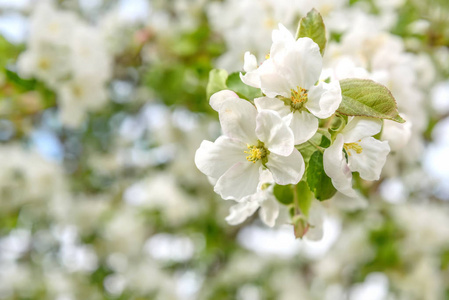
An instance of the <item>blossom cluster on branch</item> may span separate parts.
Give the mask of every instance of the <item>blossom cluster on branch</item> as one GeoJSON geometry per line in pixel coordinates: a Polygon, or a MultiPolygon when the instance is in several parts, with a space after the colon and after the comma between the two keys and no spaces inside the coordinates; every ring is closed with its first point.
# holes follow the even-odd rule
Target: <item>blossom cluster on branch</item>
{"type": "MultiPolygon", "coordinates": [[[[320,238],[322,225],[309,220],[309,215],[315,215],[320,205],[312,203],[333,198],[342,198],[353,206],[365,205],[365,199],[353,186],[352,173],[357,171],[361,179],[370,181],[378,180],[390,149],[389,143],[374,137],[381,132],[383,118],[402,123],[406,122],[399,116],[395,100],[387,88],[373,81],[354,78],[341,81],[331,77],[325,77],[329,72],[323,72],[323,54],[326,44],[324,25],[321,16],[316,10],[312,10],[300,21],[296,37],[281,24],[272,33],[272,45],[264,61],[259,65],[255,56],[249,52],[245,53],[243,69],[246,73],[240,73],[241,84],[251,87],[248,94],[226,89],[213,93],[210,98],[210,105],[218,113],[223,134],[215,142],[203,141],[195,156],[196,166],[213,181],[215,191],[224,199],[230,199],[240,202],[231,208],[231,215],[226,219],[232,224],[241,223],[259,207],[262,221],[273,227],[281,209],[287,209],[297,237],[301,237],[310,231],[313,238],[320,238]],[[275,198],[287,206],[280,208],[275,198]],[[315,148],[309,157],[310,148],[315,148]],[[281,192],[285,188],[292,191],[281,192]]],[[[211,73],[209,87],[216,87],[220,78],[211,73]]]]}

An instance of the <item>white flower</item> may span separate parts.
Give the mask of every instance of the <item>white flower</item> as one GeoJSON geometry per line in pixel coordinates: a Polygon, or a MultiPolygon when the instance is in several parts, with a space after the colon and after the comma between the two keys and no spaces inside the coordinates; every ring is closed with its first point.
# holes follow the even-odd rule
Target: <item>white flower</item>
{"type": "Polygon", "coordinates": [[[295,144],[300,144],[311,138],[315,133],[318,127],[318,121],[316,117],[324,119],[330,117],[340,105],[342,98],[339,82],[335,81],[329,84],[322,81],[315,85],[320,78],[322,67],[322,59],[318,45],[309,38],[301,38],[297,40],[292,35],[283,25],[279,24],[279,30],[274,30],[272,36],[273,42],[270,52],[270,57],[257,68],[256,57],[246,52],[244,68],[247,73],[241,76],[242,81],[246,84],[257,88],[261,88],[266,97],[255,99],[256,106],[260,109],[268,109],[277,111],[290,126],[295,136],[295,144]]]}
{"type": "Polygon", "coordinates": [[[262,221],[268,226],[273,227],[279,214],[279,205],[273,194],[273,187],[272,183],[274,183],[272,175],[268,170],[264,170],[260,176],[260,181],[256,193],[243,198],[241,203],[236,204],[230,208],[230,213],[226,218],[227,222],[232,225],[236,225],[242,223],[256,211],[260,206],[259,215],[262,221]]]}
{"type": "Polygon", "coordinates": [[[382,126],[380,121],[375,119],[363,118],[356,117],[352,119],[342,131],[336,137],[332,145],[324,151],[324,155],[323,159],[325,172],[330,177],[335,188],[342,193],[349,197],[356,198],[360,197],[352,187],[352,172],[359,172],[361,178],[368,180],[378,180],[390,149],[388,142],[375,139],[372,136],[380,132],[382,126]],[[346,154],[344,154],[343,149],[345,150],[346,154]]]}
{"type": "Polygon", "coordinates": [[[46,0],[37,2],[30,20],[30,32],[28,44],[32,46],[44,42],[62,46],[66,46],[69,42],[71,38],[72,30],[78,26],[80,21],[73,12],[58,10],[51,1],[44,1],[46,0]]]}
{"type": "Polygon", "coordinates": [[[63,78],[69,75],[71,67],[71,65],[68,61],[69,53],[67,48],[54,45],[47,43],[41,43],[29,48],[19,56],[17,64],[19,75],[25,78],[30,78],[35,77],[43,81],[52,87],[56,87],[58,82],[63,78]]]}
{"type": "Polygon", "coordinates": [[[72,53],[70,58],[73,66],[73,73],[77,76],[93,76],[97,77],[97,81],[108,81],[112,75],[112,58],[106,50],[106,44],[103,38],[102,33],[97,27],[89,26],[84,24],[80,24],[73,30],[73,34],[71,42],[71,47],[72,53]]]}
{"type": "Polygon", "coordinates": [[[247,101],[240,99],[233,93],[229,91],[222,91],[211,97],[211,106],[219,112],[220,123],[224,134],[213,143],[209,141],[203,141],[195,156],[195,162],[198,169],[208,176],[218,180],[215,185],[215,191],[224,199],[232,199],[239,200],[256,192],[259,181],[260,172],[264,166],[269,169],[275,182],[282,185],[298,183],[304,172],[304,161],[299,151],[294,148],[293,134],[290,128],[285,124],[277,113],[267,110],[263,110],[258,113],[255,107],[247,101]]]}
{"type": "Polygon", "coordinates": [[[107,102],[107,92],[104,83],[98,80],[98,78],[90,76],[85,76],[83,77],[75,77],[70,80],[65,82],[58,87],[57,92],[59,97],[58,100],[60,107],[60,118],[62,123],[71,127],[78,127],[87,115],[87,111],[95,111],[102,107],[107,102]]]}

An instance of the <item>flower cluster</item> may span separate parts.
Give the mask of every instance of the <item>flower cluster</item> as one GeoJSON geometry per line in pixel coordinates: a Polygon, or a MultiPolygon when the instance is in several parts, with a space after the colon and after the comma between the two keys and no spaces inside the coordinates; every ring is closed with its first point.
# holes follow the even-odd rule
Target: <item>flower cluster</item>
{"type": "Polygon", "coordinates": [[[73,12],[58,10],[50,1],[42,1],[37,5],[30,21],[31,29],[27,50],[20,55],[18,62],[18,70],[21,76],[27,78],[37,78],[56,91],[59,110],[59,117],[62,123],[71,127],[78,127],[85,118],[88,111],[94,111],[104,106],[108,98],[106,83],[112,78],[112,57],[106,48],[106,39],[100,27],[88,25],[85,21],[81,20],[73,12]]]}
{"type": "MultiPolygon", "coordinates": [[[[320,46],[309,37],[296,38],[280,23],[278,29],[273,31],[271,48],[265,60],[259,65],[255,56],[249,52],[245,53],[243,69],[246,73],[240,73],[241,82],[258,90],[260,96],[253,99],[229,90],[221,90],[211,96],[210,105],[218,113],[223,135],[213,142],[203,141],[195,156],[195,162],[199,170],[206,174],[214,184],[214,190],[224,199],[229,199],[240,202],[231,208],[231,213],[227,219],[230,224],[240,224],[260,207],[261,218],[268,226],[274,226],[280,209],[276,199],[284,202],[283,196],[276,195],[276,186],[289,186],[293,191],[293,201],[287,200],[297,236],[303,236],[313,227],[321,227],[311,221],[310,214],[318,206],[310,204],[315,201],[308,199],[308,193],[314,192],[313,198],[324,200],[331,198],[338,191],[336,196],[350,205],[359,207],[364,204],[364,198],[353,188],[352,172],[358,172],[363,180],[378,180],[390,148],[387,141],[381,141],[373,137],[381,131],[383,121],[374,114],[345,113],[345,105],[364,105],[376,110],[375,104],[369,104],[363,99],[356,103],[342,103],[344,94],[339,81],[323,77],[322,67],[323,63],[320,46]],[[309,191],[298,191],[296,186],[301,180],[308,184],[309,191]],[[331,190],[326,196],[322,196],[322,187],[331,190]],[[311,150],[318,153],[313,158],[307,152],[311,150]],[[343,114],[336,110],[342,105],[343,114]]],[[[366,86],[362,85],[356,92],[360,94],[366,86]]],[[[355,92],[353,87],[349,92],[355,92]]]]}

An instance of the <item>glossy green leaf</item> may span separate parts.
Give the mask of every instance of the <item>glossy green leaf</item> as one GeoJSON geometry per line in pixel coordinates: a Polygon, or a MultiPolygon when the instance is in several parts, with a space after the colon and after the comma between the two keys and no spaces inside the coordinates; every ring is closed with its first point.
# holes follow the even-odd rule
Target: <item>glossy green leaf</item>
{"type": "Polygon", "coordinates": [[[321,14],[317,10],[313,9],[307,13],[307,15],[300,20],[296,35],[296,38],[309,37],[320,47],[320,51],[323,56],[327,40],[326,35],[325,26],[321,14]]]}
{"type": "Polygon", "coordinates": [[[328,137],[327,139],[327,137],[323,135],[321,139],[321,141],[319,145],[320,147],[327,148],[329,147],[331,143],[329,139],[328,137]]]}
{"type": "Polygon", "coordinates": [[[310,158],[308,166],[306,171],[307,177],[307,182],[310,189],[314,194],[316,199],[321,201],[326,200],[332,197],[336,192],[336,190],[332,184],[331,180],[324,171],[323,162],[323,153],[320,151],[315,151],[310,158]]]}
{"type": "Polygon", "coordinates": [[[276,184],[273,189],[273,191],[274,195],[279,202],[285,205],[289,205],[289,204],[293,203],[293,196],[294,198],[293,192],[292,185],[278,185],[276,184]]]}
{"type": "Polygon", "coordinates": [[[392,94],[386,87],[371,80],[363,79],[345,79],[340,81],[340,84],[343,98],[340,106],[337,111],[343,115],[354,116],[361,116],[392,120],[401,123],[406,122],[399,115],[396,102],[392,94]]]}
{"type": "Polygon", "coordinates": [[[301,181],[296,185],[296,189],[298,200],[298,205],[301,210],[302,214],[303,214],[308,217],[310,208],[313,200],[314,199],[313,194],[310,190],[308,185],[305,181],[301,181]]]}

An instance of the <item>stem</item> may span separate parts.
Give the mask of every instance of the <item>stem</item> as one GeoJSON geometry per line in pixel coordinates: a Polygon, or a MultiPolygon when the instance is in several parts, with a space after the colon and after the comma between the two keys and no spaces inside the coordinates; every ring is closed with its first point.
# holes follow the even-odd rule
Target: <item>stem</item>
{"type": "Polygon", "coordinates": [[[297,191],[296,186],[291,187],[293,188],[294,203],[295,211],[296,214],[301,214],[300,208],[299,207],[297,191]]]}
{"type": "Polygon", "coordinates": [[[323,126],[323,127],[328,128],[331,123],[333,120],[335,116],[335,114],[330,117],[328,119],[323,126]]]}
{"type": "Polygon", "coordinates": [[[322,153],[324,153],[322,147],[319,146],[313,142],[309,140],[307,142],[313,146],[322,153]]]}

